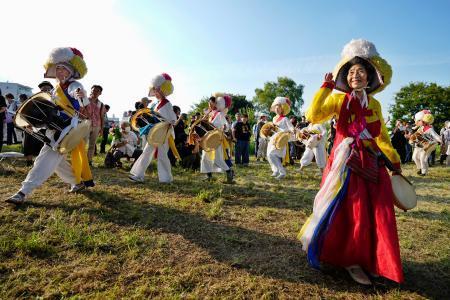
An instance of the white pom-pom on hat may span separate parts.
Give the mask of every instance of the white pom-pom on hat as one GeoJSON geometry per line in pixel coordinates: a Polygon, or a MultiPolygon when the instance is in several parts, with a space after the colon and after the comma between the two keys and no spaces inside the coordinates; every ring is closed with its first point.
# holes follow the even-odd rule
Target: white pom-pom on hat
{"type": "Polygon", "coordinates": [[[344,58],[352,58],[356,56],[369,59],[370,58],[375,56],[379,56],[379,54],[375,46],[372,42],[362,39],[352,39],[350,42],[345,45],[341,53],[341,57],[344,58]]]}

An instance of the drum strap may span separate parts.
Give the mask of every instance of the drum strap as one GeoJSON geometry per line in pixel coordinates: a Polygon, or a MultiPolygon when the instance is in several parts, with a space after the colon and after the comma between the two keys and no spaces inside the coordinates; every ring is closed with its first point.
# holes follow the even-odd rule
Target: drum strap
{"type": "MultiPolygon", "coordinates": [[[[74,115],[76,111],[76,107],[74,107],[73,103],[75,103],[76,99],[74,99],[75,101],[71,101],[71,97],[67,95],[60,85],[59,83],[55,88],[55,92],[57,96],[55,101],[57,105],[61,107],[67,113],[71,116],[73,116],[74,115]]],[[[75,106],[77,106],[76,103],[75,106]]]]}

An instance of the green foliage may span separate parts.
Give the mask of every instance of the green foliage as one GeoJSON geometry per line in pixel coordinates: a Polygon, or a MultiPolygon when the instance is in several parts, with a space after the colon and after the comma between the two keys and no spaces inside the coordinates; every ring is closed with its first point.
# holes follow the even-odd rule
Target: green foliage
{"type": "Polygon", "coordinates": [[[303,98],[302,98],[304,86],[302,84],[298,84],[293,80],[287,77],[278,77],[276,82],[272,82],[270,81],[265,83],[263,89],[255,89],[256,96],[253,98],[253,102],[259,111],[270,111],[270,107],[274,99],[278,96],[287,97],[291,100],[292,104],[291,109],[291,114],[297,115],[301,115],[301,108],[304,102],[303,98]]]}
{"type": "Polygon", "coordinates": [[[393,116],[393,120],[402,119],[408,121],[413,121],[414,117],[414,114],[424,109],[429,109],[435,117],[434,126],[438,131],[441,128],[446,120],[450,120],[450,86],[445,87],[437,85],[436,83],[415,82],[403,87],[395,94],[395,104],[390,107],[390,112],[393,116]]]}

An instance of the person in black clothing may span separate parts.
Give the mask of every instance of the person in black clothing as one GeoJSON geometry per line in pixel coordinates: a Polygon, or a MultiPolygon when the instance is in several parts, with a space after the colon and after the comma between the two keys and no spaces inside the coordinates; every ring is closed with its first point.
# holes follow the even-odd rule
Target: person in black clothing
{"type": "Polygon", "coordinates": [[[7,107],[5,99],[2,95],[1,89],[0,91],[0,151],[1,153],[4,139],[4,130],[5,112],[7,108],[7,107]]]}
{"type": "Polygon", "coordinates": [[[14,115],[18,108],[17,102],[15,101],[14,96],[10,93],[9,93],[5,95],[7,102],[6,122],[7,128],[7,144],[10,145],[14,143],[15,145],[18,141],[13,120],[14,119],[14,115]]]}
{"type": "Polygon", "coordinates": [[[241,121],[236,123],[233,129],[233,134],[236,143],[235,148],[235,162],[237,165],[241,164],[248,167],[249,161],[249,143],[251,135],[251,131],[250,126],[248,122],[248,115],[243,113],[241,121]]]}
{"type": "MultiPolygon", "coordinates": [[[[181,158],[183,158],[182,153],[185,153],[184,149],[181,148],[185,147],[185,145],[187,141],[187,136],[186,131],[185,133],[187,115],[185,114],[181,114],[181,109],[177,106],[173,106],[173,110],[177,117],[177,120],[174,125],[174,129],[175,139],[174,138],[175,145],[179,153],[181,158]]],[[[172,166],[175,166],[176,162],[176,159],[172,152],[173,151],[169,149],[169,151],[168,156],[172,166]]]]}
{"type": "Polygon", "coordinates": [[[106,104],[105,105],[105,110],[103,128],[102,137],[102,141],[100,147],[100,153],[105,153],[106,144],[107,144],[110,127],[110,126],[107,114],[110,109],[110,106],[106,104]]]}
{"type": "Polygon", "coordinates": [[[391,142],[394,148],[395,148],[399,155],[402,163],[406,163],[406,145],[408,142],[405,137],[405,127],[403,124],[402,120],[397,120],[396,125],[393,131],[393,134],[391,138],[391,142]]]}
{"type": "Polygon", "coordinates": [[[329,145],[327,151],[328,154],[330,155],[332,149],[334,144],[334,140],[336,135],[336,125],[337,127],[336,119],[337,118],[333,117],[330,122],[330,133],[328,139],[329,145]]]}

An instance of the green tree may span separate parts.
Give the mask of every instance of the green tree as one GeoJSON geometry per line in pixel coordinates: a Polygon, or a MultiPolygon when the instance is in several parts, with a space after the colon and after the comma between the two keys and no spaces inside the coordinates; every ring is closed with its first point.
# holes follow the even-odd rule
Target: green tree
{"type": "Polygon", "coordinates": [[[394,121],[400,119],[408,121],[413,120],[416,113],[424,109],[430,110],[435,117],[434,126],[438,132],[446,120],[450,120],[450,86],[444,87],[440,86],[434,83],[415,82],[403,87],[395,94],[395,104],[391,105],[390,110],[394,121]]]}
{"type": "Polygon", "coordinates": [[[304,102],[303,98],[302,98],[304,86],[302,84],[298,84],[293,80],[287,77],[278,77],[276,82],[265,82],[263,89],[255,88],[255,97],[253,98],[253,102],[259,111],[270,111],[270,107],[274,99],[278,96],[288,97],[292,103],[291,109],[291,113],[298,116],[301,114],[301,108],[304,102]]]}

